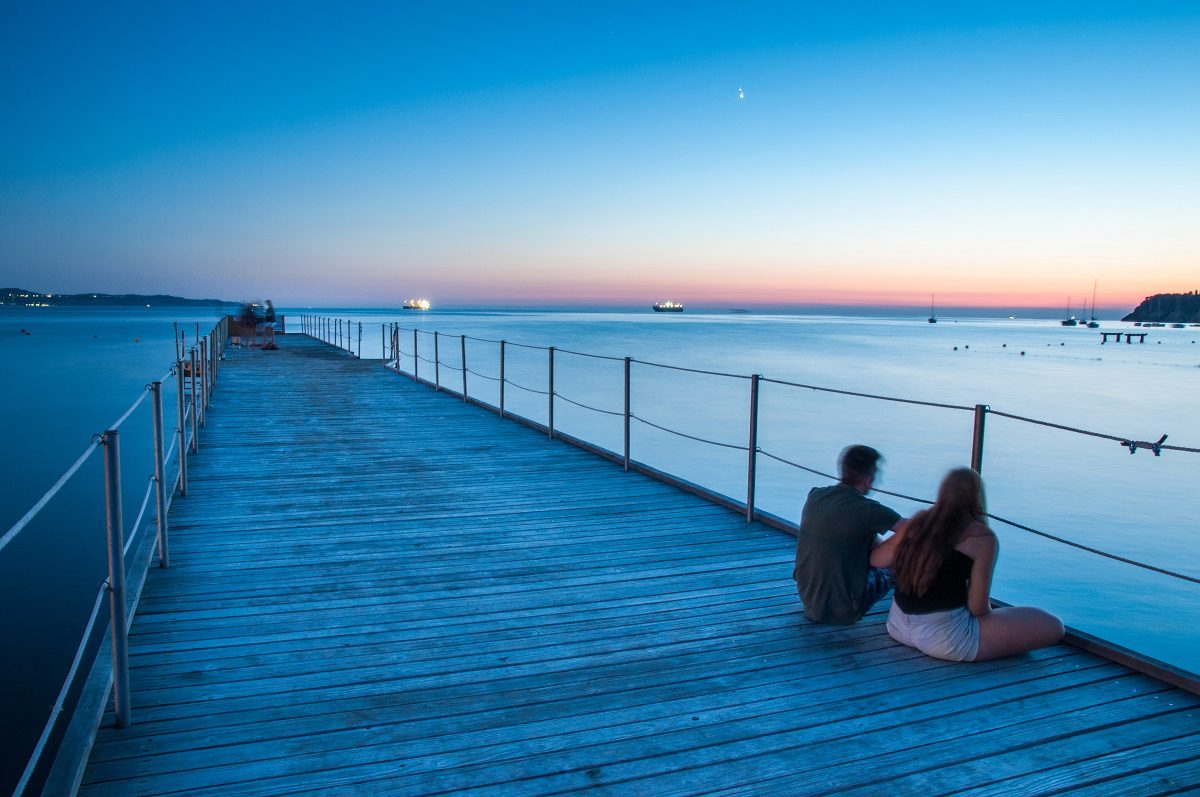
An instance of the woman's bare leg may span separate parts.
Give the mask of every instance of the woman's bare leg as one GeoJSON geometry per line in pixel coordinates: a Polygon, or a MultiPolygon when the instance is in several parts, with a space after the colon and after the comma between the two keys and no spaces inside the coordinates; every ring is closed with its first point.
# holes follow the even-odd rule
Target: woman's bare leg
{"type": "Polygon", "coordinates": [[[1065,631],[1061,620],[1045,611],[1030,607],[1008,607],[994,609],[986,616],[979,618],[980,628],[980,642],[975,662],[1001,658],[1056,644],[1062,637],[1065,631]]]}

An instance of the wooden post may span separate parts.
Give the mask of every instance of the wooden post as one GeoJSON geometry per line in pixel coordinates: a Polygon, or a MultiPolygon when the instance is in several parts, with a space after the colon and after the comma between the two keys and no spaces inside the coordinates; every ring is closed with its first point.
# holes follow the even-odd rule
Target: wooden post
{"type": "Polygon", "coordinates": [[[461,356],[462,378],[462,385],[463,401],[466,402],[468,398],[467,364],[466,361],[466,339],[465,335],[460,335],[461,343],[461,356]]]}
{"type": "Polygon", "coordinates": [[[159,564],[160,568],[167,568],[169,559],[167,519],[166,515],[165,468],[164,452],[165,448],[163,429],[162,381],[155,381],[150,384],[152,403],[152,420],[154,455],[154,470],[159,564]]]}
{"type": "Polygon", "coordinates": [[[130,724],[130,707],[126,618],[126,597],[121,485],[118,429],[110,429],[103,434],[107,544],[109,574],[109,594],[113,664],[113,694],[116,727],[124,728],[130,724]]]}
{"type": "Polygon", "coordinates": [[[630,389],[631,383],[631,357],[624,357],[624,468],[627,472],[630,467],[630,440],[631,402],[630,404],[631,393],[630,389]]]}
{"type": "Polygon", "coordinates": [[[754,373],[751,377],[751,388],[749,426],[748,461],[746,516],[747,522],[753,522],[754,516],[756,477],[756,466],[758,419],[759,385],[760,375],[754,373]]]}
{"type": "Polygon", "coordinates": [[[975,404],[971,459],[971,466],[977,473],[981,474],[984,444],[986,414],[990,409],[989,405],[975,404]]]}
{"type": "Polygon", "coordinates": [[[505,386],[506,382],[505,373],[505,358],[506,341],[500,340],[499,372],[500,377],[499,384],[499,405],[501,418],[505,418],[505,386]]]}
{"type": "Polygon", "coordinates": [[[555,347],[551,346],[548,350],[548,425],[547,423],[549,438],[554,438],[554,355],[555,347]]]}

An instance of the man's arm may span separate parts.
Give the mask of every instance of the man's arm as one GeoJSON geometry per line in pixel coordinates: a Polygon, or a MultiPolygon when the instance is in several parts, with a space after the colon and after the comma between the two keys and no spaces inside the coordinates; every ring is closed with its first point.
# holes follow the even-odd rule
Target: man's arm
{"type": "Polygon", "coordinates": [[[875,546],[871,552],[869,562],[872,567],[891,567],[895,557],[895,553],[904,535],[904,531],[908,522],[907,518],[901,518],[892,525],[891,529],[894,533],[875,546]]]}

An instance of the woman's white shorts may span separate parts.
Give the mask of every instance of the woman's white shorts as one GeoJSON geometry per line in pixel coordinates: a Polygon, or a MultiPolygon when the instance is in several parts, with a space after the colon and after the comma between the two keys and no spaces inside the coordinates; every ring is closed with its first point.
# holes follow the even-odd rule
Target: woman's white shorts
{"type": "Polygon", "coordinates": [[[973,661],[978,653],[980,636],[978,619],[972,615],[966,607],[946,611],[923,614],[906,614],[893,601],[887,621],[887,630],[896,641],[915,648],[932,657],[953,661],[973,661]]]}

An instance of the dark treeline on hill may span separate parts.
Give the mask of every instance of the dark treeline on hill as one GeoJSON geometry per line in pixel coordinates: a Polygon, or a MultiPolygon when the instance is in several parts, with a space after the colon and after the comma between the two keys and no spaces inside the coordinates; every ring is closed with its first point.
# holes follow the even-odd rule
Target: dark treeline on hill
{"type": "Polygon", "coordinates": [[[0,304],[22,306],[102,307],[123,307],[144,306],[157,307],[200,306],[238,306],[237,302],[212,299],[191,299],[168,295],[151,295],[129,294],[118,295],[101,293],[69,294],[58,294],[44,293],[14,288],[0,288],[0,304]]]}
{"type": "Polygon", "coordinates": [[[1145,298],[1134,311],[1121,319],[1125,321],[1176,323],[1200,323],[1200,292],[1193,291],[1189,293],[1175,294],[1159,294],[1145,298]]]}

